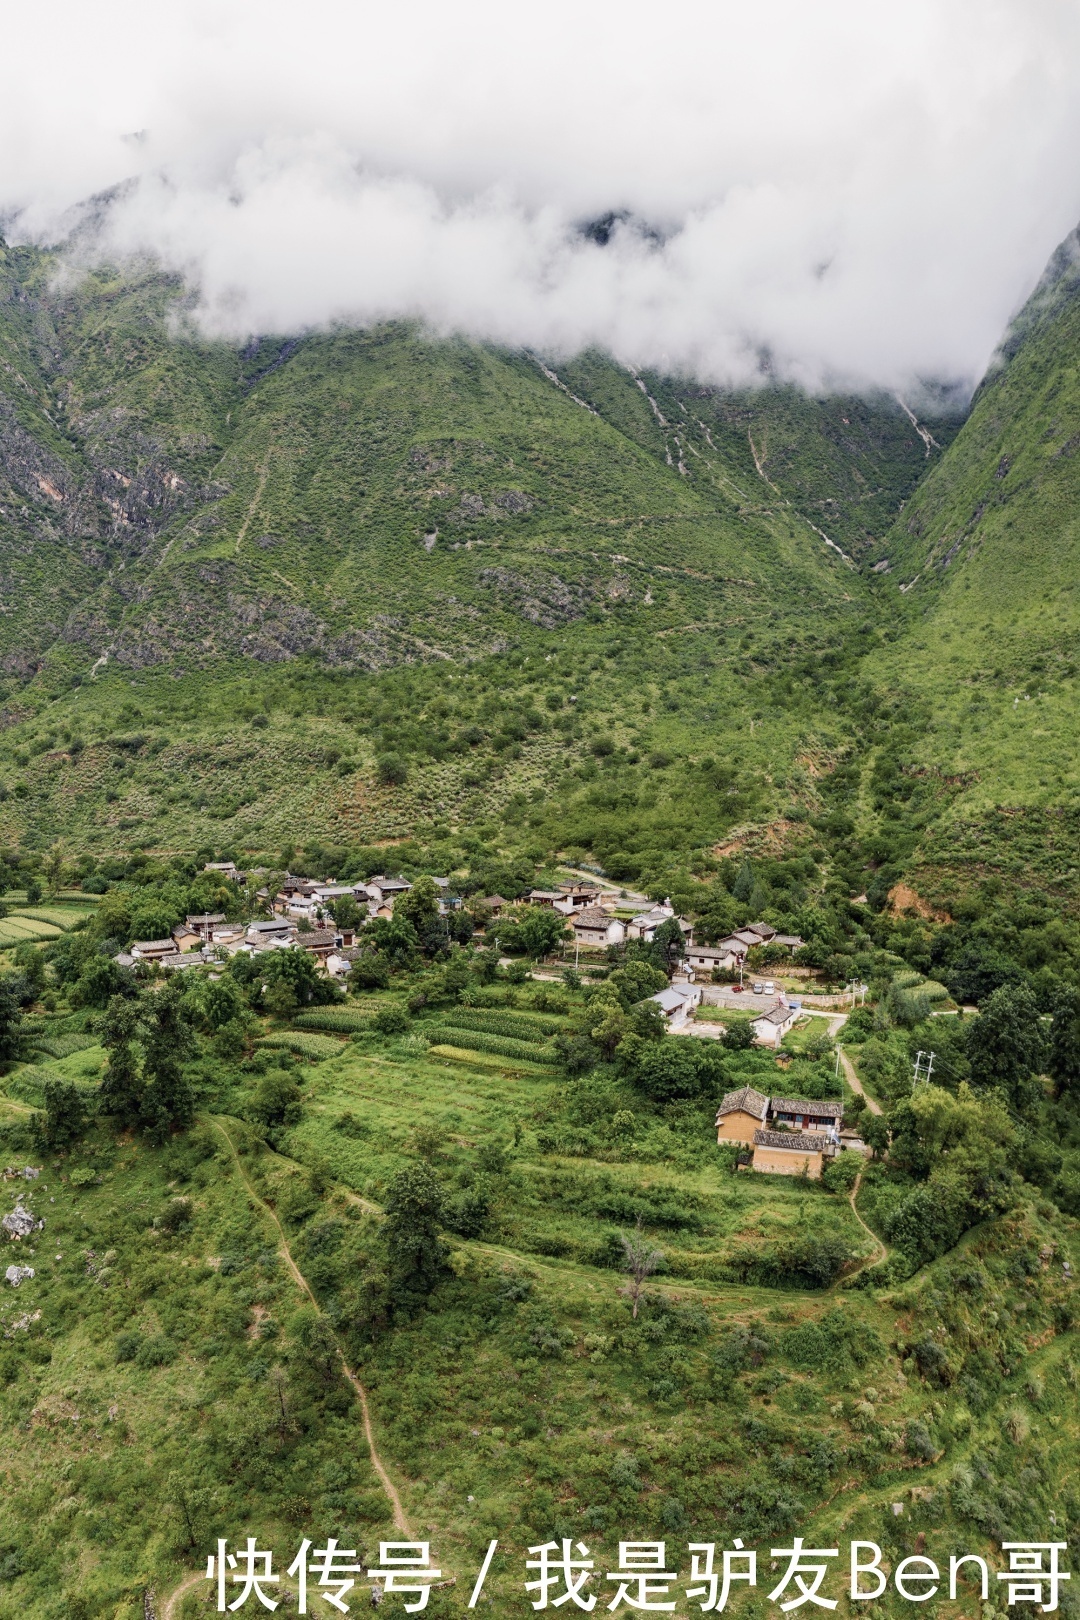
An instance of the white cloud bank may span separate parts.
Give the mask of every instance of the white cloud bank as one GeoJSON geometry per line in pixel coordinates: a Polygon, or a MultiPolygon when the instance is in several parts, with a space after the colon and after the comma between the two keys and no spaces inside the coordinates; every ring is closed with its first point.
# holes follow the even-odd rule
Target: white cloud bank
{"type": "Polygon", "coordinates": [[[623,360],[727,380],[751,375],[764,348],[786,372],[815,386],[838,381],[905,387],[917,376],[974,382],[1055,245],[1080,219],[1080,6],[1066,0],[692,0],[667,8],[632,0],[546,0],[528,7],[497,0],[291,0],[60,0],[8,10],[0,94],[0,207],[13,239],[54,240],[78,201],[127,180],[100,225],[107,251],[150,251],[191,276],[208,329],[236,335],[413,314],[434,327],[562,353],[599,343],[623,360]],[[620,209],[649,224],[658,239],[622,227],[604,247],[581,236],[580,223],[620,209]]]}

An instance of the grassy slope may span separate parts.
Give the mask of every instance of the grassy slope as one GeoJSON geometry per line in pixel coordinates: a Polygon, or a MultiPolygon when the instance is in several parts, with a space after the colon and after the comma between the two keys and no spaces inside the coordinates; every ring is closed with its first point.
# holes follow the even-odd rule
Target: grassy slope
{"type": "MultiPolygon", "coordinates": [[[[378,1447],[410,1515],[459,1584],[440,1601],[446,1614],[461,1612],[488,1537],[503,1545],[492,1588],[499,1614],[520,1613],[523,1547],[552,1534],[586,1538],[602,1565],[621,1535],[747,1537],[764,1545],[792,1527],[824,1546],[870,1536],[897,1559],[923,1534],[938,1557],[959,1539],[971,1550],[1010,1531],[1031,1535],[1053,1508],[1061,1525],[1073,1511],[1067,1464],[1075,1446],[1075,1334],[1064,1331],[1062,1259],[1073,1239],[1072,1223],[1051,1230],[1035,1208],[980,1231],[894,1296],[810,1293],[721,1282],[677,1264],[681,1254],[838,1230],[865,1242],[844,1201],[797,1183],[722,1175],[682,1137],[675,1156],[595,1162],[540,1151],[537,1130],[555,1096],[551,1081],[443,1066],[401,1043],[368,1040],[307,1071],[305,1120],[277,1154],[252,1149],[245,1126],[223,1121],[241,1156],[211,1130],[165,1151],[98,1139],[32,1184],[31,1203],[48,1221],[33,1258],[39,1275],[3,1301],[5,1322],[42,1310],[0,1349],[7,1485],[0,1522],[7,1586],[0,1613],[53,1614],[57,1594],[78,1595],[85,1612],[136,1616],[148,1583],[162,1596],[201,1561],[214,1536],[254,1533],[286,1563],[303,1534],[369,1550],[391,1530],[348,1388],[323,1355],[278,1247],[279,1231],[248,1189],[277,1209],[296,1262],[347,1343],[353,1275],[375,1233],[370,1212],[419,1134],[438,1137],[435,1166],[450,1181],[487,1145],[520,1141],[496,1187],[497,1224],[483,1241],[452,1240],[452,1274],[427,1314],[362,1353],[355,1363],[370,1393],[378,1447]],[[674,1270],[635,1326],[612,1271],[582,1258],[613,1223],[582,1212],[599,1180],[704,1213],[712,1233],[657,1232],[674,1270]],[[964,1379],[935,1390],[904,1359],[911,1345],[944,1328],[951,1357],[978,1352],[1008,1370],[987,1404],[964,1379]],[[172,1237],[148,1225],[178,1192],[193,1200],[193,1221],[172,1237]],[[330,1159],[331,1188],[313,1198],[298,1162],[330,1159]],[[760,1341],[748,1361],[729,1348],[746,1328],[760,1341]],[[135,1361],[116,1361],[121,1333],[138,1334],[135,1361]],[[359,1136],[334,1128],[343,1108],[360,1122],[359,1136]],[[89,1186],[72,1182],[73,1168],[94,1172],[89,1186]],[[889,1502],[906,1502],[904,1521],[893,1522],[889,1502]]],[[[49,1064],[73,1079],[101,1067],[100,1049],[49,1064]]]]}
{"type": "Polygon", "coordinates": [[[885,544],[893,580],[906,586],[904,608],[911,617],[904,637],[868,662],[876,682],[891,682],[917,700],[931,719],[910,751],[915,764],[957,780],[950,817],[925,851],[932,864],[977,872],[1011,865],[1014,877],[1035,860],[1040,881],[1052,891],[1076,888],[1071,846],[1080,778],[1075,725],[1080,609],[1075,599],[1080,572],[1080,532],[1075,521],[1080,493],[1080,367],[1080,307],[1073,269],[1060,266],[1023,316],[955,441],[912,498],[885,544]],[[997,805],[1011,808],[1011,825],[990,814],[997,805]]]}

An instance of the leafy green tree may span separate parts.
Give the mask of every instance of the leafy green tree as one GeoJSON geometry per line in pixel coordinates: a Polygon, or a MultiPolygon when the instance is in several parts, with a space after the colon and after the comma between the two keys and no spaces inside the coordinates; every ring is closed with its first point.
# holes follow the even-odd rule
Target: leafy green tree
{"type": "Polygon", "coordinates": [[[134,1128],[142,1122],[144,1085],[138,1043],[141,1034],[142,1010],[139,1000],[118,995],[110,1000],[99,1022],[98,1031],[101,1044],[109,1054],[99,1093],[100,1108],[103,1113],[116,1119],[121,1128],[134,1128]]]}
{"type": "Polygon", "coordinates": [[[143,1072],[145,1084],[143,1110],[146,1122],[155,1137],[162,1140],[170,1128],[188,1126],[194,1115],[194,1096],[183,1066],[194,1047],[192,1009],[186,998],[182,981],[175,975],[162,990],[151,995],[147,1004],[143,1042],[143,1072]]]}
{"type": "Polygon", "coordinates": [[[386,962],[395,970],[406,970],[414,966],[420,947],[420,943],[415,929],[405,917],[399,918],[396,914],[391,918],[378,918],[368,924],[363,933],[363,943],[372,942],[386,962]]]}
{"type": "Polygon", "coordinates": [[[861,1116],[859,1128],[863,1139],[871,1149],[875,1160],[881,1160],[889,1148],[890,1132],[888,1123],[883,1115],[867,1112],[861,1116]]]}
{"type": "Polygon", "coordinates": [[[1069,988],[1061,991],[1056,998],[1053,1013],[1049,1041],[1048,1069],[1054,1080],[1058,1096],[1080,1097],[1080,991],[1069,988]]]}
{"type": "Polygon", "coordinates": [[[526,906],[515,915],[500,920],[496,932],[499,945],[505,950],[522,951],[531,958],[538,959],[552,951],[569,933],[563,916],[553,910],[539,906],[526,906]]]}
{"type": "Polygon", "coordinates": [[[292,998],[288,1012],[298,1006],[327,1004],[341,999],[341,992],[335,983],[320,973],[314,954],[299,947],[289,947],[253,959],[256,969],[250,994],[253,1000],[271,1008],[271,992],[278,988],[280,1000],[284,1000],[286,991],[292,998]]]}
{"type": "Polygon", "coordinates": [[[716,1043],[683,1038],[670,1038],[658,1043],[644,1043],[639,1050],[637,1063],[631,1078],[640,1091],[657,1103],[666,1103],[699,1096],[722,1089],[724,1082],[723,1055],[716,1043]]]}
{"type": "Polygon", "coordinates": [[[380,784],[386,786],[394,786],[403,784],[407,778],[408,770],[406,762],[397,753],[388,753],[379,756],[376,763],[377,777],[380,784]]]}
{"type": "Polygon", "coordinates": [[[654,935],[653,944],[662,954],[665,966],[670,973],[683,955],[685,948],[685,941],[681,926],[675,917],[671,917],[664,920],[657,928],[654,935]]]}
{"type": "Polygon", "coordinates": [[[230,976],[223,976],[217,979],[204,980],[197,985],[189,998],[193,1010],[204,1030],[213,1033],[235,1020],[243,1020],[248,1010],[246,1000],[235,978],[230,976]]]}
{"type": "Polygon", "coordinates": [[[34,999],[38,999],[46,984],[46,963],[43,953],[31,942],[21,942],[12,953],[12,963],[26,981],[34,999]]]}
{"type": "Polygon", "coordinates": [[[732,896],[744,905],[749,902],[753,893],[755,880],[753,869],[749,860],[744,860],[732,887],[732,896]]]}
{"type": "Polygon", "coordinates": [[[360,927],[362,919],[360,908],[354,898],[350,896],[344,896],[331,902],[329,909],[334,921],[340,929],[355,930],[360,927]]]}
{"type": "Polygon", "coordinates": [[[0,978],[0,1061],[10,1061],[18,1057],[22,1048],[22,1006],[11,975],[0,978]]]}
{"type": "Polygon", "coordinates": [[[38,1120],[37,1133],[43,1145],[50,1149],[63,1149],[69,1147],[82,1136],[87,1120],[87,1110],[82,1096],[75,1084],[62,1080],[49,1080],[43,1085],[44,1109],[38,1120]]]}
{"type": "Polygon", "coordinates": [[[411,889],[398,895],[394,903],[393,921],[412,928],[421,951],[427,956],[433,956],[446,946],[448,937],[447,928],[440,914],[438,889],[430,875],[418,879],[411,889]]]}
{"type": "Polygon", "coordinates": [[[649,961],[636,959],[615,970],[605,982],[605,986],[614,989],[622,1005],[627,1011],[668,986],[667,973],[649,961]]]}
{"type": "Polygon", "coordinates": [[[93,956],[87,961],[70,993],[70,1000],[74,1006],[104,1009],[113,996],[135,993],[135,981],[131,971],[107,956],[99,954],[93,956]]]}
{"type": "Polygon", "coordinates": [[[27,905],[36,906],[41,902],[43,895],[42,883],[36,877],[31,879],[27,882],[26,889],[27,905]]]}
{"type": "Polygon", "coordinates": [[[1038,1098],[1038,1087],[1032,1076],[1042,1068],[1047,1056],[1046,1043],[1039,1021],[1038,1009],[1032,992],[1024,985],[1003,985],[991,994],[968,1030],[966,1044],[973,1084],[982,1089],[1001,1088],[1013,1108],[1024,1111],[1038,1098]]]}
{"type": "Polygon", "coordinates": [[[410,1309],[420,1305],[441,1280],[446,1268],[446,1249],[439,1236],[443,1215],[443,1194],[440,1184],[427,1165],[418,1163],[405,1167],[391,1180],[385,1203],[386,1218],[383,1224],[383,1237],[387,1254],[389,1286],[392,1300],[399,1308],[410,1309]]]}
{"type": "Polygon", "coordinates": [[[754,1037],[750,1019],[732,1019],[727,1025],[720,1043],[729,1050],[748,1050],[754,1045],[754,1037]]]}

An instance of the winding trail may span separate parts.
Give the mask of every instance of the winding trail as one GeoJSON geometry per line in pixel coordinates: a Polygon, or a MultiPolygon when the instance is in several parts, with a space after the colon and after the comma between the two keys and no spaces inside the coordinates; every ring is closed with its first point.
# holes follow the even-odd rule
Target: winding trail
{"type": "Polygon", "coordinates": [[[888,1259],[888,1250],[882,1241],[861,1216],[857,1208],[856,1200],[862,1179],[862,1171],[856,1179],[849,1196],[849,1203],[854,1217],[875,1245],[875,1253],[860,1263],[855,1272],[848,1273],[844,1280],[846,1280],[871,1266],[883,1263],[888,1259]]]}
{"type": "MultiPolygon", "coordinates": [[[[840,1058],[846,1080],[854,1093],[863,1097],[868,1111],[872,1114],[880,1116],[882,1112],[881,1105],[866,1092],[850,1060],[841,1047],[840,1058]]],[[[846,1021],[848,1014],[844,1014],[830,1021],[829,1036],[835,1039],[846,1021]]]]}
{"type": "MultiPolygon", "coordinates": [[[[329,1327],[343,1371],[357,1396],[361,1408],[364,1432],[372,1464],[392,1508],[395,1527],[411,1539],[413,1532],[397,1491],[376,1447],[366,1390],[356,1374],[348,1364],[338,1337],[329,1327]]],[[[312,1304],[318,1313],[323,1316],[313,1291],[294,1260],[284,1230],[276,1213],[258,1194],[247,1177],[235,1144],[228,1130],[218,1118],[211,1117],[211,1123],[227,1142],[238,1174],[252,1202],[273,1225],[278,1235],[280,1253],[296,1285],[312,1304]]]]}

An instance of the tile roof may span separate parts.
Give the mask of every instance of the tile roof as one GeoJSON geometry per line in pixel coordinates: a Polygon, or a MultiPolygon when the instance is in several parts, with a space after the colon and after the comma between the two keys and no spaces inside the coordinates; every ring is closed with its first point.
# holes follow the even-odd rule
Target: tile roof
{"type": "Polygon", "coordinates": [[[806,1153],[821,1152],[831,1145],[828,1136],[803,1132],[793,1132],[759,1129],[754,1132],[754,1145],[784,1149],[806,1153]]]}
{"type": "Polygon", "coordinates": [[[747,1113],[764,1121],[768,1110],[769,1098],[752,1087],[747,1085],[737,1090],[726,1093],[721,1101],[716,1118],[717,1124],[725,1114],[738,1111],[747,1113]]]}
{"type": "Polygon", "coordinates": [[[787,1006],[778,1006],[769,1009],[755,1017],[752,1022],[768,1021],[778,1026],[783,1025],[796,1016],[796,1010],[787,1006]]]}
{"type": "Polygon", "coordinates": [[[819,1117],[837,1119],[843,1116],[844,1104],[837,1100],[823,1100],[775,1098],[771,1100],[772,1113],[795,1113],[819,1117]]]}
{"type": "Polygon", "coordinates": [[[612,916],[596,907],[589,907],[580,911],[570,919],[573,927],[581,927],[597,929],[606,929],[613,920],[612,916]]]}

